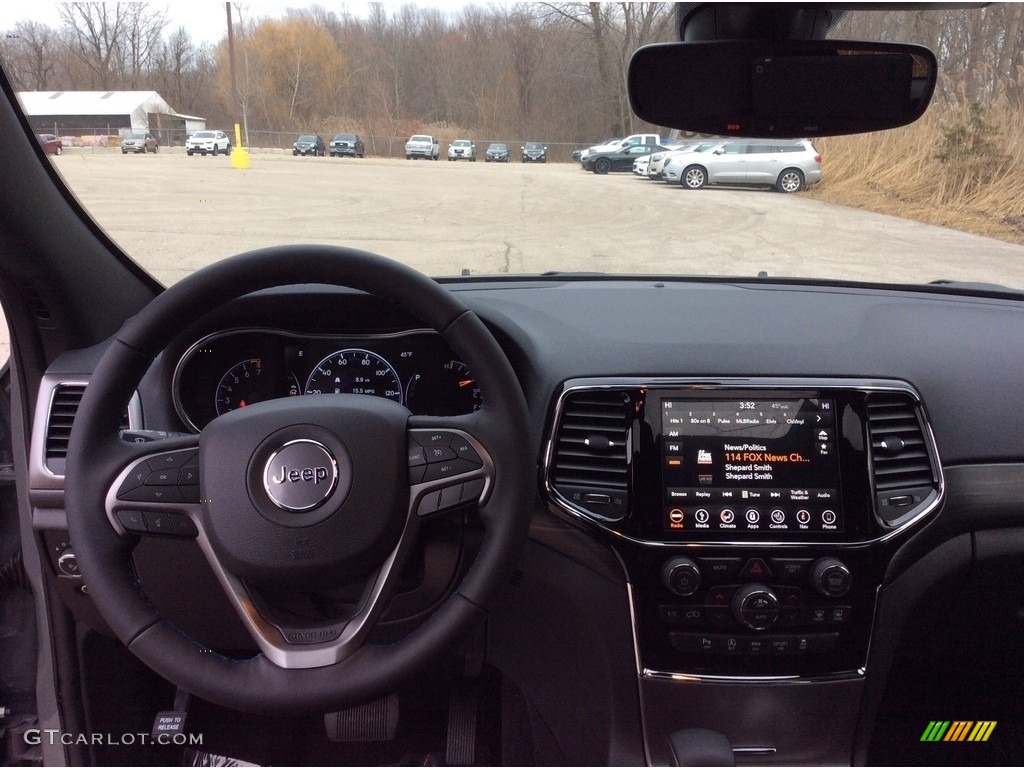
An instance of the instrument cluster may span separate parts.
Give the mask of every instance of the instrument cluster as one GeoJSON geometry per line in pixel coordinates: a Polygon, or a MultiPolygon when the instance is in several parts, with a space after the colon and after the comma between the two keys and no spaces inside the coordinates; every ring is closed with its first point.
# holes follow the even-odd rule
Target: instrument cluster
{"type": "Polygon", "coordinates": [[[336,335],[301,334],[277,329],[238,329],[209,335],[192,345],[179,360],[173,375],[173,396],[177,414],[189,428],[198,431],[219,415],[269,399],[302,395],[341,393],[385,397],[404,405],[415,415],[448,416],[466,414],[480,408],[482,395],[471,373],[438,333],[426,329],[384,334],[336,335]]]}

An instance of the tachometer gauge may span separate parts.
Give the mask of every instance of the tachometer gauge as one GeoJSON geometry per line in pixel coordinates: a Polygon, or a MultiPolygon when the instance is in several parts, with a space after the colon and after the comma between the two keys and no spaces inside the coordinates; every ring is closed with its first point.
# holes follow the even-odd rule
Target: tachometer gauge
{"type": "Polygon", "coordinates": [[[298,382],[290,374],[283,386],[278,386],[279,382],[273,381],[274,377],[263,376],[263,360],[259,358],[252,358],[240,362],[233,366],[221,377],[216,390],[215,408],[217,415],[222,415],[230,411],[258,402],[286,395],[299,395],[298,382]]]}
{"type": "Polygon", "coordinates": [[[449,360],[438,370],[417,374],[410,380],[407,398],[408,407],[415,413],[424,415],[445,416],[467,414],[480,409],[482,402],[481,392],[468,367],[461,360],[449,360]]]}
{"type": "Polygon", "coordinates": [[[403,403],[403,389],[400,379],[393,366],[385,359],[373,352],[355,348],[341,350],[333,353],[317,364],[310,375],[305,388],[305,394],[363,394],[384,397],[399,403],[403,403]]]}

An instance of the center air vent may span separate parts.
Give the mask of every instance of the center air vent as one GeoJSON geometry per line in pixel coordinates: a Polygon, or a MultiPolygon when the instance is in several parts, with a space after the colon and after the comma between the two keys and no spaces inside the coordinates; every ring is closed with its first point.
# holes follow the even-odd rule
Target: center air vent
{"type": "Polygon", "coordinates": [[[611,521],[622,519],[627,514],[630,470],[632,409],[629,394],[623,391],[602,391],[571,391],[563,401],[553,441],[554,447],[550,469],[550,485],[566,502],[597,519],[611,521]]]}
{"type": "Polygon", "coordinates": [[[899,524],[938,487],[936,477],[925,435],[915,402],[907,395],[896,393],[872,393],[867,402],[869,439],[871,446],[871,467],[879,521],[893,527],[899,524]]]}

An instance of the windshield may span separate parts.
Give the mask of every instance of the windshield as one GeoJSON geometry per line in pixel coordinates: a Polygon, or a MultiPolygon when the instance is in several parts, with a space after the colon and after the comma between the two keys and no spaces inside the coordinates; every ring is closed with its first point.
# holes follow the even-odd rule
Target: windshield
{"type": "Polygon", "coordinates": [[[402,261],[433,276],[537,274],[548,272],[758,277],[924,284],[935,280],[993,283],[1024,290],[1024,76],[1020,73],[1024,14],[1019,4],[849,14],[829,36],[924,43],[937,52],[941,79],[926,115],[912,126],[879,133],[814,139],[809,149],[776,154],[774,171],[745,149],[739,174],[713,166],[715,139],[641,122],[631,110],[624,77],[630,53],[640,45],[676,40],[672,4],[526,3],[465,6],[230,4],[233,47],[224,5],[210,5],[211,14],[158,4],[6,4],[0,16],[0,54],[34,132],[56,133],[64,150],[46,156],[90,213],[130,257],[167,285],[200,266],[254,248],[299,241],[354,246],[402,261]],[[346,157],[293,153],[294,136],[313,127],[320,135],[355,140],[364,147],[346,157]],[[688,172],[693,163],[632,163],[647,150],[705,140],[682,157],[708,157],[703,178],[688,172]],[[123,156],[115,137],[127,127],[135,138],[150,133],[161,147],[145,163],[123,156]],[[145,47],[141,31],[116,24],[128,7],[149,9],[145,47]],[[587,158],[590,146],[629,141],[645,148],[587,158]],[[217,139],[216,154],[185,153],[186,138],[217,139]],[[474,164],[448,154],[449,147],[487,147],[474,164]],[[778,154],[792,154],[792,173],[779,178],[778,154]],[[346,217],[333,216],[344,172],[346,217]],[[544,163],[517,148],[546,149],[544,163]],[[123,215],[123,199],[135,201],[131,218],[123,215]]]}

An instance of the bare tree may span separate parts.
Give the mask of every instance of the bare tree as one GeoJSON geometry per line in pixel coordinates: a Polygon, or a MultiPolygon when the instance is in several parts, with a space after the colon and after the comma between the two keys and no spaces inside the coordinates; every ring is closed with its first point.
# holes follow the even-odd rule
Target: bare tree
{"type": "Polygon", "coordinates": [[[60,44],[59,38],[50,27],[35,21],[23,21],[17,23],[12,31],[6,34],[3,40],[3,58],[9,75],[18,90],[50,90],[51,80],[56,70],[60,44]]]}
{"type": "Polygon", "coordinates": [[[121,86],[137,87],[159,41],[167,21],[166,12],[156,10],[150,3],[112,3],[81,2],[58,4],[58,9],[70,51],[88,70],[92,88],[109,89],[121,86]]]}

